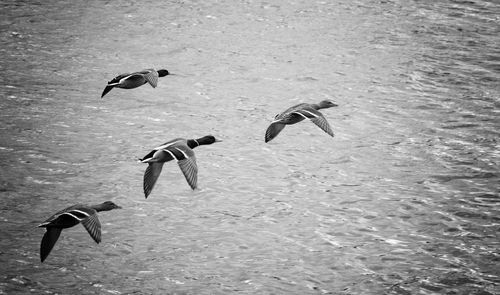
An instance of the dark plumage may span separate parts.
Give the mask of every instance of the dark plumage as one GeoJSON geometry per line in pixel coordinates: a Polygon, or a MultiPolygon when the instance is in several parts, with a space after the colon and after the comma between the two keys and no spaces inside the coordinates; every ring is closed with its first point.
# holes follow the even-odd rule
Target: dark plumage
{"type": "Polygon", "coordinates": [[[144,176],[143,186],[144,190],[145,198],[147,198],[151,192],[161,172],[164,163],[172,160],[176,160],[188,183],[193,190],[197,187],[197,167],[195,155],[192,149],[200,145],[206,145],[221,141],[213,136],[209,135],[198,139],[191,139],[187,140],[182,138],[177,138],[165,143],[154,149],[139,161],[144,163],[148,163],[144,176]]]}
{"type": "Polygon", "coordinates": [[[105,95],[115,87],[126,89],[136,88],[145,84],[145,83],[149,83],[154,89],[157,85],[158,77],[162,77],[166,76],[170,74],[167,70],[163,69],[157,71],[153,69],[148,69],[141,71],[132,73],[122,74],[109,81],[102,94],[101,99],[105,95]]]}
{"type": "Polygon", "coordinates": [[[59,211],[37,226],[40,227],[46,227],[46,232],[42,239],[40,247],[40,258],[42,263],[46,259],[59,237],[62,229],[69,228],[81,223],[86,229],[97,244],[101,241],[101,226],[96,212],[122,208],[110,201],[107,201],[101,204],[88,206],[79,204],[71,206],[59,211]]]}
{"type": "Polygon", "coordinates": [[[324,100],[317,104],[311,104],[303,103],[293,106],[281,113],[276,115],[274,119],[266,131],[265,138],[266,143],[276,137],[283,129],[287,125],[295,124],[304,120],[305,119],[309,119],[324,131],[333,137],[334,135],[330,126],[322,113],[318,111],[320,109],[334,107],[338,106],[338,105],[329,100],[324,100]]]}

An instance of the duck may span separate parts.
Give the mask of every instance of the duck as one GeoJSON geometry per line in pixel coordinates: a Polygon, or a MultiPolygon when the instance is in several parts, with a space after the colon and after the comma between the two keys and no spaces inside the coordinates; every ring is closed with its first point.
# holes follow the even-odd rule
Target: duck
{"type": "Polygon", "coordinates": [[[51,251],[58,239],[63,229],[69,228],[81,223],[85,228],[96,243],[100,243],[101,239],[101,226],[96,212],[109,211],[115,209],[120,209],[122,208],[111,201],[107,201],[100,204],[94,205],[89,205],[77,204],[61,210],[54,214],[38,226],[47,229],[42,239],[40,247],[40,257],[42,264],[51,251]]]}
{"type": "Polygon", "coordinates": [[[334,134],[327,120],[319,110],[332,107],[336,107],[339,106],[330,100],[324,100],[316,104],[301,103],[291,107],[281,113],[277,114],[266,131],[265,136],[265,142],[267,143],[276,137],[283,129],[287,125],[295,124],[304,120],[305,119],[309,119],[320,128],[328,134],[333,137],[334,134]]]}
{"type": "Polygon", "coordinates": [[[190,187],[194,190],[197,188],[197,174],[198,170],[195,156],[193,149],[201,145],[207,145],[222,141],[211,135],[208,135],[197,139],[191,139],[177,138],[167,142],[155,148],[141,159],[139,159],[140,162],[149,164],[144,173],[143,188],[146,200],[151,193],[165,163],[172,160],[176,160],[190,187]]]}
{"type": "Polygon", "coordinates": [[[169,71],[165,69],[161,69],[157,71],[153,69],[146,69],[141,71],[132,73],[121,74],[109,81],[107,85],[102,93],[101,98],[102,98],[110,91],[115,87],[126,89],[133,89],[148,83],[154,88],[157,87],[158,77],[163,77],[169,75],[169,71]]]}

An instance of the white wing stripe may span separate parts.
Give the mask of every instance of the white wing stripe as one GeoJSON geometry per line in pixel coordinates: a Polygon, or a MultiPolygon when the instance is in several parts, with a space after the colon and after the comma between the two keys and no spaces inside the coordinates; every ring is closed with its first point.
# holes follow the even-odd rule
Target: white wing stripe
{"type": "Polygon", "coordinates": [[[121,79],[115,84],[112,85],[118,85],[122,84],[125,80],[129,79],[132,75],[128,75],[126,76],[121,79]]]}
{"type": "Polygon", "coordinates": [[[177,161],[179,161],[172,152],[166,149],[163,149],[163,151],[168,152],[172,157],[174,159],[177,161]]]}
{"type": "Polygon", "coordinates": [[[301,110],[310,114],[316,118],[319,116],[311,112],[306,110],[301,110]]]}
{"type": "Polygon", "coordinates": [[[65,212],[65,213],[60,214],[63,215],[68,215],[79,221],[81,221],[86,218],[78,218],[78,217],[74,215],[69,212],[65,212]]]}
{"type": "Polygon", "coordinates": [[[77,212],[87,216],[88,218],[89,214],[88,213],[80,210],[74,209],[69,212],[77,212]]]}
{"type": "Polygon", "coordinates": [[[305,118],[306,119],[308,119],[306,116],[299,112],[292,112],[292,114],[297,114],[305,118]]]}
{"type": "Polygon", "coordinates": [[[185,152],[178,148],[176,148],[177,150],[181,152],[184,156],[185,158],[189,158],[189,157],[185,152]]]}

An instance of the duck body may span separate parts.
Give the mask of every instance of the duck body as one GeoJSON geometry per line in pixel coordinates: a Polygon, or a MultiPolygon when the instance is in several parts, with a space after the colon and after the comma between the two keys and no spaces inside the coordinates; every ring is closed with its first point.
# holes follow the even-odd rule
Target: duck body
{"type": "Polygon", "coordinates": [[[167,142],[154,149],[140,160],[143,163],[148,163],[144,176],[143,188],[144,190],[145,198],[147,198],[151,192],[161,172],[164,163],[174,160],[176,160],[190,187],[194,190],[197,186],[197,172],[198,172],[195,155],[193,149],[198,146],[210,144],[221,141],[210,135],[209,135],[198,139],[189,139],[177,138],[167,142]]]}
{"type": "Polygon", "coordinates": [[[290,125],[298,123],[306,119],[310,119],[315,124],[328,134],[333,137],[334,134],[329,124],[319,109],[327,108],[337,106],[337,105],[329,100],[325,100],[317,104],[301,103],[291,107],[281,113],[277,114],[266,131],[265,138],[266,143],[274,138],[283,130],[286,125],[290,125]]]}
{"type": "Polygon", "coordinates": [[[43,222],[37,227],[42,227],[47,230],[42,239],[40,247],[40,257],[42,262],[46,259],[59,237],[63,229],[69,228],[81,223],[85,228],[97,244],[101,241],[101,226],[96,212],[122,208],[112,202],[108,201],[101,204],[91,206],[87,205],[79,204],[71,206],[57,212],[43,222]]]}
{"type": "Polygon", "coordinates": [[[101,97],[102,98],[110,91],[115,87],[126,89],[131,89],[136,88],[148,83],[154,88],[157,86],[158,80],[159,77],[163,77],[170,74],[167,70],[162,69],[157,71],[153,69],[145,69],[145,70],[137,72],[118,75],[118,76],[109,81],[102,94],[101,97]]]}

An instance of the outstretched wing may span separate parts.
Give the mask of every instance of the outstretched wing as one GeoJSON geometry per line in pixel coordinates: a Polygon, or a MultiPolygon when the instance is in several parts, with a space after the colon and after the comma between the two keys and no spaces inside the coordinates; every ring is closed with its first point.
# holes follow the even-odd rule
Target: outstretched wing
{"type": "Polygon", "coordinates": [[[276,115],[275,117],[275,121],[276,120],[282,119],[287,116],[291,113],[297,110],[299,110],[307,106],[307,104],[305,103],[301,103],[290,107],[281,113],[276,115]]]}
{"type": "Polygon", "coordinates": [[[111,86],[107,85],[101,95],[101,99],[102,98],[110,91],[115,87],[113,86],[111,86]]]}
{"type": "Polygon", "coordinates": [[[265,141],[266,143],[273,139],[274,138],[283,130],[286,125],[279,122],[274,122],[270,124],[270,125],[267,129],[265,135],[265,141]]]}
{"type": "Polygon", "coordinates": [[[88,208],[85,206],[80,204],[76,204],[61,210],[57,212],[51,216],[37,227],[43,227],[52,226],[65,228],[73,226],[79,223],[83,219],[88,216],[87,210],[93,210],[88,208]]]}
{"type": "Polygon", "coordinates": [[[292,112],[292,114],[296,114],[304,117],[305,118],[309,119],[320,128],[328,134],[332,136],[333,138],[334,134],[328,122],[321,112],[320,114],[318,110],[311,108],[303,108],[299,110],[297,110],[292,112]]]}
{"type": "MultiPolygon", "coordinates": [[[[167,148],[175,144],[182,143],[182,141],[187,141],[184,139],[180,138],[176,138],[161,145],[155,148],[151,151],[145,156],[138,161],[147,162],[149,161],[146,161],[152,159],[155,155],[159,156],[159,154],[155,154],[159,151],[162,150],[167,151],[167,148]]],[[[172,158],[173,159],[168,159],[170,160],[174,159],[172,158]]]]}
{"type": "Polygon", "coordinates": [[[169,150],[174,153],[178,161],[178,164],[188,183],[193,190],[197,187],[197,174],[198,170],[197,167],[195,154],[191,148],[184,144],[179,144],[171,147],[169,150]]]}
{"type": "Polygon", "coordinates": [[[186,180],[190,186],[193,190],[196,189],[197,185],[197,170],[198,172],[195,155],[192,156],[183,160],[178,161],[178,164],[185,177],[186,180]]]}
{"type": "Polygon", "coordinates": [[[121,74],[112,79],[112,80],[107,83],[110,84],[116,84],[120,82],[120,80],[121,80],[126,77],[130,76],[132,74],[126,73],[125,74],[121,74]]]}
{"type": "Polygon", "coordinates": [[[91,214],[86,218],[81,221],[82,224],[96,243],[100,243],[101,239],[101,225],[98,218],[97,213],[98,212],[95,212],[91,214]]]}
{"type": "Polygon", "coordinates": [[[144,175],[143,187],[145,196],[145,198],[147,198],[151,192],[162,170],[163,164],[165,163],[161,162],[151,162],[153,163],[149,163],[144,175]]]}
{"type": "Polygon", "coordinates": [[[51,227],[47,227],[46,230],[47,230],[42,239],[40,246],[40,256],[41,262],[45,262],[44,261],[47,257],[53,248],[59,237],[62,230],[62,228],[51,227]]]}
{"type": "Polygon", "coordinates": [[[144,77],[147,82],[154,88],[157,86],[159,76],[157,71],[153,69],[147,69],[140,72],[144,77]]]}

